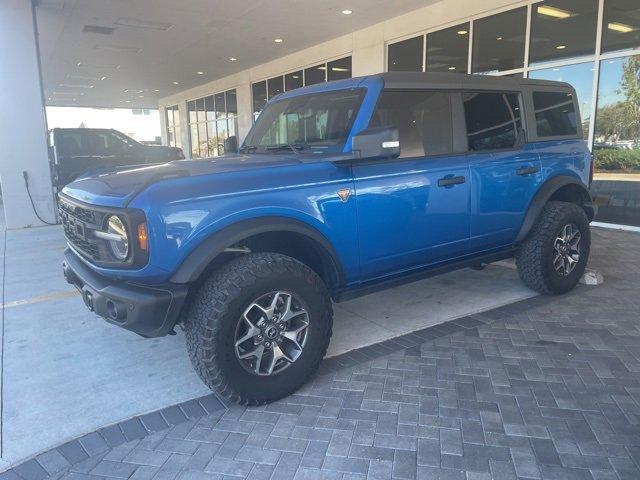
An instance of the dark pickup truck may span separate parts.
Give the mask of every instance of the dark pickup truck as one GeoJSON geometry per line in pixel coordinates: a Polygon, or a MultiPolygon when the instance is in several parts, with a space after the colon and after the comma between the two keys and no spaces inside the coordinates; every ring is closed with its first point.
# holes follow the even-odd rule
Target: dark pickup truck
{"type": "Polygon", "coordinates": [[[84,173],[107,167],[141,165],[161,163],[185,158],[182,149],[176,147],[149,145],[145,145],[114,129],[74,128],[55,128],[49,131],[49,147],[54,186],[60,188],[71,182],[84,173]]]}

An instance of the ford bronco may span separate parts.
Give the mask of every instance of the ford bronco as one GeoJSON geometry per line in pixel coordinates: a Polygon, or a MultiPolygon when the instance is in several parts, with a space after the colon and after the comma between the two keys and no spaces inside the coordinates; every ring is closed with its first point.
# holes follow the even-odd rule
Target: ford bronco
{"type": "Polygon", "coordinates": [[[583,136],[575,90],[566,83],[453,74],[388,73],[305,87],[281,94],[267,103],[238,151],[221,157],[141,167],[79,179],[65,187],[58,200],[68,245],[63,266],[66,279],[78,288],[87,307],[109,322],[149,338],[173,333],[176,325],[184,329],[191,362],[204,382],[221,394],[242,404],[261,405],[292,393],[313,373],[325,355],[332,331],[332,302],[454,269],[473,267],[514,256],[521,279],[530,288],[546,295],[571,291],[583,273],[590,252],[590,222],[595,213],[588,190],[593,164],[583,136]]]}

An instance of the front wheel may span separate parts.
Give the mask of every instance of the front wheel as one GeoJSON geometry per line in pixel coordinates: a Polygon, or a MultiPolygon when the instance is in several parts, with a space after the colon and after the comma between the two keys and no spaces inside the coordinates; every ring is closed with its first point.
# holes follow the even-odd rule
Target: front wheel
{"type": "Polygon", "coordinates": [[[189,308],[185,325],[188,352],[194,367],[205,384],[231,400],[248,405],[258,405],[270,402],[291,394],[303,384],[318,367],[327,350],[332,328],[332,306],[326,287],[316,273],[295,259],[275,253],[255,253],[236,258],[220,268],[201,286],[189,308]]]}
{"type": "Polygon", "coordinates": [[[544,294],[559,294],[569,291],[574,288],[583,274],[587,264],[590,250],[590,231],[589,222],[583,209],[576,204],[564,202],[549,202],[544,208],[528,236],[516,255],[516,263],[520,277],[527,286],[532,289],[544,294]]]}

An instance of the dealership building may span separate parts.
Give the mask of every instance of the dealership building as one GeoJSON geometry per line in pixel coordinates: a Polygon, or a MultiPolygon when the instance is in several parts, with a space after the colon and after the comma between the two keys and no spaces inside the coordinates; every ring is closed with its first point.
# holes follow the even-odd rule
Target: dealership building
{"type": "Polygon", "coordinates": [[[581,109],[584,136],[590,147],[612,173],[601,182],[603,210],[611,215],[599,220],[632,225],[640,208],[640,100],[640,2],[636,0],[561,0],[539,1],[482,0],[414,0],[270,1],[234,0],[173,2],[168,0],[97,1],[77,2],[65,0],[4,0],[0,6],[0,37],[4,46],[1,53],[0,104],[7,113],[1,120],[0,140],[5,156],[0,167],[6,221],[9,229],[41,224],[32,210],[48,221],[56,220],[47,151],[45,105],[117,108],[159,108],[164,144],[182,147],[187,158],[216,157],[224,152],[226,138],[236,135],[241,142],[267,101],[281,92],[326,81],[392,71],[472,73],[564,81],[575,86],[581,109]],[[23,170],[28,173],[30,192],[26,191],[23,170]]]}

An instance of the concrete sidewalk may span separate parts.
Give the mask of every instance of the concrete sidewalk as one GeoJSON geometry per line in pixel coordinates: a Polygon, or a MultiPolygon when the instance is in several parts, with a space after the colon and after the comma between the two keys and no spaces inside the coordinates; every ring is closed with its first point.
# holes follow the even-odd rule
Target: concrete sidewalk
{"type": "MultiPolygon", "coordinates": [[[[107,324],[86,310],[79,296],[63,279],[60,266],[65,243],[59,226],[6,232],[6,252],[4,256],[3,355],[2,470],[40,452],[105,426],[210,393],[197,377],[188,360],[182,335],[148,340],[107,324]]],[[[514,270],[491,266],[482,272],[464,270],[371,295],[335,306],[335,325],[329,355],[334,355],[458,317],[485,310],[533,296],[520,282],[514,270]]]]}

